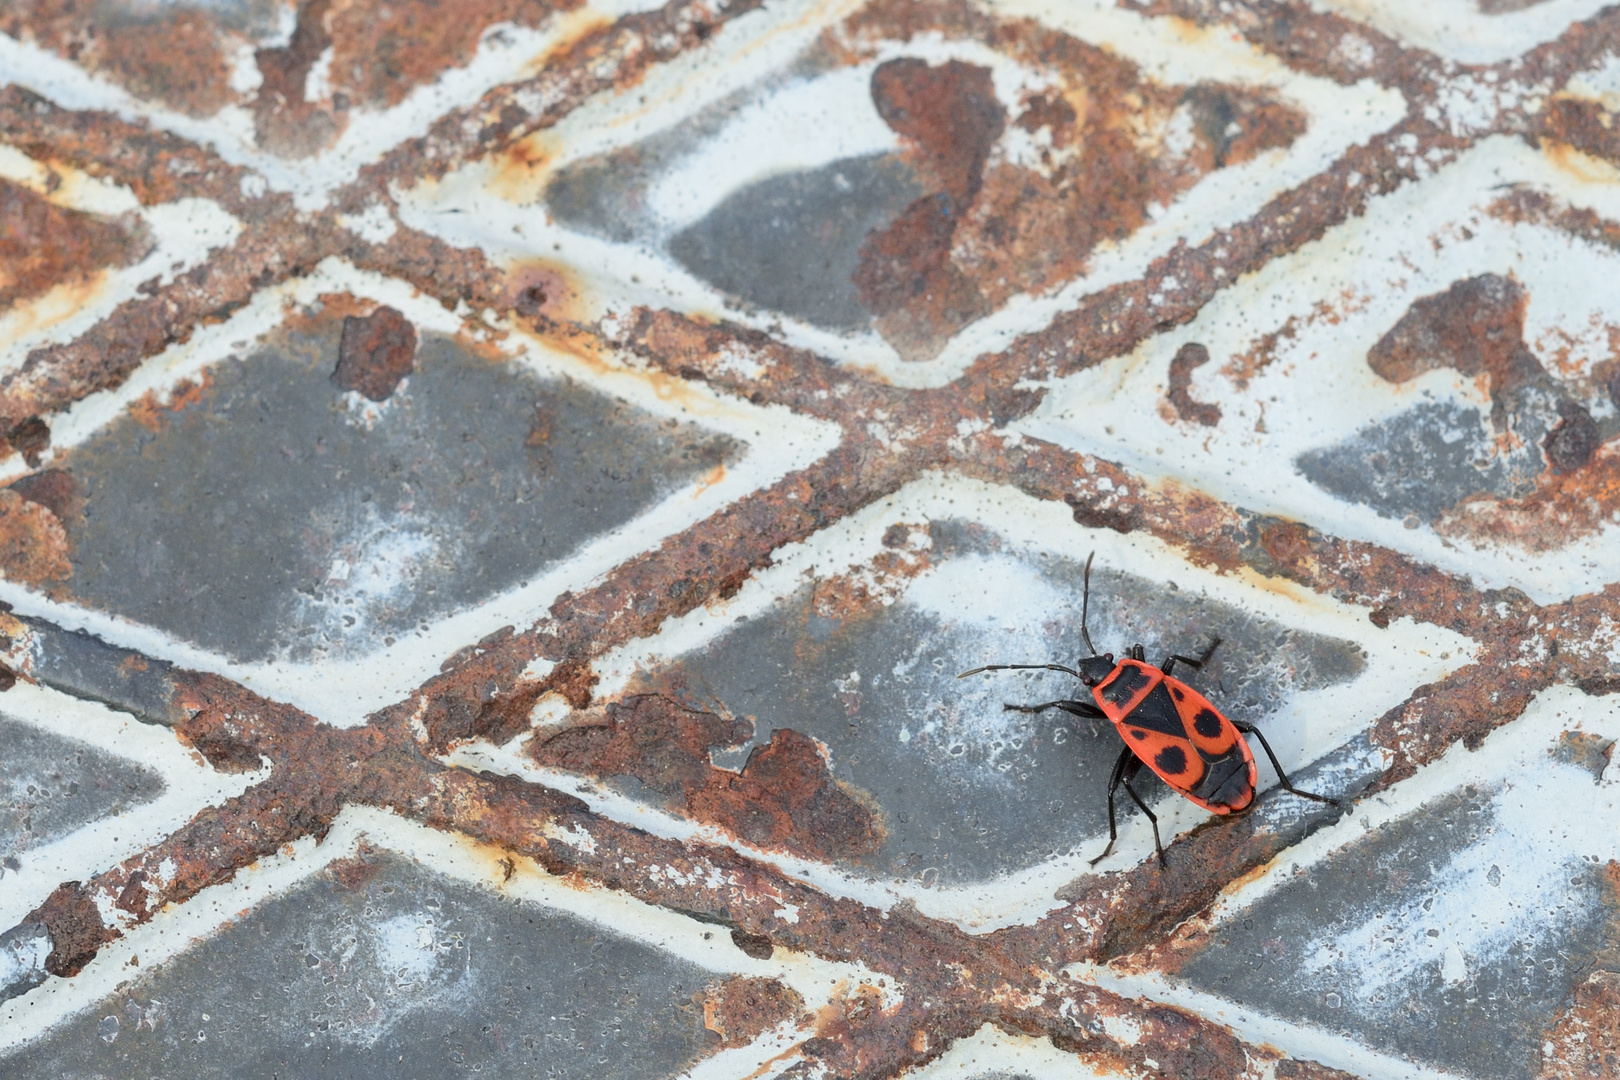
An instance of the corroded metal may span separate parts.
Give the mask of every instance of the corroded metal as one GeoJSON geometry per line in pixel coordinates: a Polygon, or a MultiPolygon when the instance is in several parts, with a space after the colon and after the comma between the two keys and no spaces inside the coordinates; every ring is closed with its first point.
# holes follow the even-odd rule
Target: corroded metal
{"type": "MultiPolygon", "coordinates": [[[[842,440],[822,459],[738,500],[556,603],[542,621],[469,644],[410,696],[343,730],[221,679],[122,651],[106,665],[141,677],[92,685],[52,664],[71,635],[44,620],[5,618],[9,672],[166,722],[215,769],[269,776],[132,859],[61,887],[26,920],[50,932],[49,973],[73,976],[110,940],[302,837],[323,835],[344,805],[370,805],[490,843],[557,873],[721,923],[758,951],[779,947],[861,962],[904,988],[904,1004],[886,1013],[857,998],[818,1018],[804,1054],[838,1075],[882,1077],[930,1060],[984,1023],[1047,1037],[1087,1062],[1194,1077],[1343,1075],[1243,1041],[1205,1018],[1084,984],[1064,968],[1093,962],[1173,971],[1166,939],[1226,890],[1338,815],[1325,807],[1284,813],[1272,792],[1251,817],[1201,827],[1171,847],[1171,862],[1082,879],[1059,894],[1065,905],[1029,924],[978,936],[900,906],[887,911],[825,893],[761,859],[707,840],[672,840],[632,829],[543,784],[447,766],[442,755],[475,739],[501,743],[526,730],[534,703],[555,692],[581,721],[529,746],[537,764],[605,777],[631,777],[752,847],[818,860],[872,851],[884,829],[881,816],[835,783],[808,737],[781,730],[737,772],[713,765],[708,748],[741,742],[732,719],[651,694],[597,703],[592,660],[742,587],[777,551],[859,511],[930,470],[951,470],[1067,506],[1079,524],[1156,536],[1202,568],[1281,581],[1365,610],[1374,627],[1406,618],[1458,631],[1481,644],[1471,663],[1413,692],[1350,748],[1333,794],[1347,803],[1409,777],[1459,742],[1473,748],[1549,686],[1568,683],[1596,696],[1620,688],[1606,647],[1620,618],[1620,587],[1540,605],[1516,590],[1487,590],[1379,544],[1339,538],[1006,430],[1040,406],[1047,383],[1128,353],[1153,334],[1187,322],[1229,283],[1313,242],[1492,135],[1537,139],[1620,164],[1611,118],[1598,103],[1554,96],[1562,83],[1620,41],[1620,12],[1600,14],[1511,65],[1467,70],[1300,2],[1164,0],[1137,8],[1203,25],[1220,22],[1292,68],[1345,84],[1368,78],[1405,95],[1406,119],[1200,244],[1177,246],[1128,282],[1102,289],[940,388],[903,389],[742,326],[641,307],[608,323],[573,317],[566,275],[504,265],[394,221],[395,189],[439,179],[459,164],[503,155],[599,91],[632,84],[753,6],[675,4],[583,31],[530,80],[497,88],[362,171],[320,211],[299,211],[285,194],[250,194],[249,171],[200,146],[112,116],[66,111],[14,86],[0,93],[0,137],[20,151],[127,185],[145,205],[186,197],[214,200],[243,222],[239,236],[201,266],[150,286],[71,342],[42,346],[0,381],[0,421],[15,449],[43,448],[52,414],[125,381],[142,363],[248,302],[253,295],[334,257],[401,279],[449,305],[497,312],[576,355],[623,354],[672,385],[688,382],[837,424],[842,440]],[[1545,110],[1508,95],[1465,123],[1445,111],[1460,77],[1532,88],[1545,110]],[[378,205],[393,226],[386,239],[365,239],[337,219],[378,205]]],[[[1019,243],[1053,224],[1017,219],[1021,199],[985,170],[987,133],[1005,124],[982,69],[890,61],[873,80],[878,108],[949,198],[919,202],[865,248],[857,284],[891,337],[920,357],[1005,294],[955,277],[945,261],[966,205],[980,198],[979,232],[1008,238],[1007,261],[1027,270],[1019,243]],[[909,273],[934,305],[911,302],[909,273]],[[965,112],[978,118],[970,130],[944,122],[965,112]]],[[[1540,375],[1523,365],[1523,297],[1508,278],[1476,278],[1413,308],[1368,360],[1391,383],[1414,378],[1430,354],[1419,339],[1443,337],[1497,396],[1540,375]]],[[[1570,411],[1547,438],[1551,472],[1533,492],[1470,520],[1475,537],[1569,539],[1617,512],[1620,487],[1590,415],[1570,411]]],[[[48,589],[64,577],[76,491],[47,469],[0,490],[0,563],[9,579],[48,589]]],[[[337,383],[381,402],[409,371],[415,333],[392,308],[346,320],[337,383]]],[[[1549,1032],[1548,1068],[1613,1076],[1614,973],[1597,972],[1549,1032]]],[[[72,220],[3,187],[39,245],[88,267],[128,259],[131,239],[109,223],[72,220]]],[[[169,25],[164,49],[119,52],[129,80],[159,79],[158,62],[196,65],[207,77],[165,94],[172,108],[192,111],[228,93],[201,28],[169,25]]],[[[799,1008],[776,986],[743,986],[711,1003],[715,1032],[744,1041],[799,1008]]],[[[1543,222],[1613,248],[1620,226],[1529,192],[1503,193],[1502,219],[1543,222]]],[[[335,40],[306,3],[289,45],[258,61],[271,89],[295,83],[335,40]]],[[[1303,120],[1259,99],[1223,106],[1254,115],[1244,143],[1210,149],[1209,168],[1296,138],[1303,120]]],[[[336,111],[283,97],[254,115],[262,137],[286,151],[336,111]]],[[[1167,404],[1183,422],[1211,427],[1222,415],[1189,389],[1207,355],[1186,347],[1170,367],[1167,404]]],[[[1092,244],[1185,178],[1149,177],[1137,202],[1057,223],[1092,244]]],[[[358,71],[355,93],[386,101],[446,57],[427,57],[404,72],[358,71]]],[[[1062,44],[1036,25],[986,23],[971,29],[1002,47],[1050,52],[1062,44]]],[[[1074,273],[1085,252],[996,289],[1043,288],[1074,273]]],[[[42,41],[66,40],[68,15],[30,23],[42,41]]],[[[819,600],[846,614],[865,598],[832,588],[819,600]]],[[[1138,173],[1141,165],[1122,147],[1102,169],[1138,173]]],[[[866,14],[873,26],[910,17],[891,3],[866,14]]],[[[1064,62],[1107,68],[1095,49],[1064,62]]],[[[1103,97],[1157,92],[1121,82],[1103,97]]]]}

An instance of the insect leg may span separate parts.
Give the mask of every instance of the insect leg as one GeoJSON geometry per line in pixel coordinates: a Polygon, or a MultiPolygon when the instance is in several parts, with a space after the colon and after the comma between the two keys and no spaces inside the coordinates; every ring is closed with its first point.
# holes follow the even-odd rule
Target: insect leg
{"type": "Polygon", "coordinates": [[[1017,705],[1009,703],[1003,704],[1004,711],[1014,711],[1026,713],[1039,713],[1050,708],[1056,708],[1075,716],[1088,719],[1106,719],[1106,714],[1093,703],[1076,700],[1059,700],[1033,705],[1017,705]]]}
{"type": "Polygon", "coordinates": [[[1232,721],[1234,727],[1242,733],[1256,735],[1278,775],[1281,787],[1285,790],[1301,797],[1328,804],[1338,806],[1338,800],[1299,789],[1293,786],[1280,764],[1276,756],[1262,732],[1253,724],[1240,721],[1232,721]]]}
{"type": "Polygon", "coordinates": [[[1139,661],[1145,661],[1146,653],[1143,645],[1138,643],[1131,646],[1128,652],[1128,656],[1132,659],[1139,661]]]}
{"type": "Polygon", "coordinates": [[[1200,657],[1194,658],[1178,654],[1170,654],[1161,666],[1163,673],[1167,675],[1171,674],[1175,663],[1181,662],[1195,669],[1200,669],[1222,640],[1216,636],[1200,657]]]}
{"type": "Polygon", "coordinates": [[[1109,782],[1107,797],[1110,838],[1109,844],[1099,856],[1089,861],[1089,865],[1094,866],[1111,853],[1117,837],[1115,797],[1126,767],[1131,760],[1136,760],[1128,746],[1123,748],[1113,768],[1109,782]]]}
{"type": "Polygon", "coordinates": [[[1160,837],[1156,817],[1132,786],[1131,781],[1139,770],[1142,764],[1141,760],[1133,755],[1131,764],[1122,776],[1123,785],[1128,793],[1151,823],[1154,833],[1156,850],[1161,866],[1167,867],[1167,861],[1160,837]]]}
{"type": "Polygon", "coordinates": [[[1027,669],[1052,670],[1068,674],[1077,678],[1082,678],[1078,672],[1065,666],[1054,664],[990,664],[962,672],[956,678],[962,678],[984,672],[998,670],[1027,669]]]}

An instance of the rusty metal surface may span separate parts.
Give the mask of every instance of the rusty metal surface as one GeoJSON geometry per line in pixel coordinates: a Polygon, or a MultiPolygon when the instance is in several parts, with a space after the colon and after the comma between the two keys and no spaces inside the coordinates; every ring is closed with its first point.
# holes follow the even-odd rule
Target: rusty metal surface
{"type": "MultiPolygon", "coordinates": [[[[146,1003],[111,1030],[89,1012],[117,983],[107,965],[335,835],[395,830],[483,869],[466,905],[532,872],[734,953],[707,974],[655,943],[616,963],[674,1003],[628,1007],[638,1035],[668,1042],[647,1072],[881,1077],[950,1065],[955,1044],[1034,1039],[1097,1075],[1332,1077],[1406,1068],[1475,1076],[1616,1075],[1615,861],[1591,840],[1552,886],[1570,895],[1494,966],[1444,951],[1393,991],[1292,947],[1352,931],[1515,822],[1514,775],[1589,776],[1591,820],[1610,822],[1620,588],[1609,556],[1620,511],[1620,312],[1556,307],[1557,253],[1601,270],[1620,248],[1620,146],[1612,134],[1620,13],[1557,5],[1469,4],[1464,20],[1518,19],[1537,42],[1496,63],[1462,63],[1427,48],[1394,6],[1171,0],[1106,8],[1167,56],[1212,57],[1208,78],[1075,29],[1042,4],[674,4],[625,11],[532,4],[309,3],[13,5],[0,20],[0,144],[19,160],[0,179],[0,313],[75,288],[92,319],[51,336],[5,327],[0,420],[9,454],[0,502],[1,680],[43,720],[77,700],[153,728],[234,791],[33,890],[0,937],[8,1009],[57,1009],[0,1059],[80,1067],[100,1039],[124,1069],[218,1067],[198,1046],[169,1050],[146,1003]],[[1000,702],[1073,692],[1057,681],[959,685],[953,672],[994,659],[1071,661],[1078,649],[1076,576],[1090,545],[1117,553],[1098,574],[1092,635],[1161,652],[1227,638],[1197,685],[1276,730],[1297,783],[1342,805],[1305,804],[1274,788],[1235,821],[1175,817],[1161,868],[1133,813],[1135,849],[1089,869],[1112,745],[1081,724],[998,728],[1000,702]],[[658,217],[693,165],[771,102],[858,85],[863,136],[810,161],[747,162],[710,203],[658,217]],[[1327,253],[1376,264],[1404,214],[1423,216],[1434,267],[1389,241],[1387,297],[1312,283],[1327,253]],[[195,253],[119,293],[107,282],[148,255],[180,205],[231,223],[195,253]],[[1331,141],[1350,93],[1393,110],[1375,132],[1331,141]],[[1185,448],[1221,438],[1256,458],[1230,484],[1185,448]],[[1366,422],[1314,441],[1313,416],[1340,388],[1366,422]],[[1217,323],[1248,289],[1277,297],[1223,346],[1217,323]],[[786,980],[799,961],[837,965],[820,1001],[786,980]],[[737,69],[713,100],[681,97],[709,64],[737,69]],[[1209,204],[1225,173],[1260,191],[1209,204]],[[1191,204],[1188,220],[1154,241],[1158,219],[1191,204]],[[374,127],[388,144],[345,156],[374,127]]],[[[261,914],[315,880],[337,906],[362,904],[375,872],[336,862],[263,885],[261,914]]],[[[173,977],[244,993],[214,956],[181,952],[130,1000],[175,999],[173,977]]]]}

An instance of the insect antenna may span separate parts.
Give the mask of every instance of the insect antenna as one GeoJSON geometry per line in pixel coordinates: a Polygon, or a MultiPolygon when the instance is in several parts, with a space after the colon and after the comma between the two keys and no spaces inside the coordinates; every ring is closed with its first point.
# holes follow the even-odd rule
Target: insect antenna
{"type": "Polygon", "coordinates": [[[1084,568],[1083,581],[1083,594],[1081,631],[1085,645],[1090,651],[1090,656],[1097,656],[1098,652],[1095,648],[1090,638],[1087,623],[1089,604],[1089,582],[1092,563],[1095,553],[1094,551],[1089,554],[1084,568]]]}

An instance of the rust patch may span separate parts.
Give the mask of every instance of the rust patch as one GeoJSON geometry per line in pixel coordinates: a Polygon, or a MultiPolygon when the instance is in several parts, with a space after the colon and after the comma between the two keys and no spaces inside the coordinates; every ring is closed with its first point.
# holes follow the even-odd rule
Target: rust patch
{"type": "Polygon", "coordinates": [[[346,890],[353,891],[363,888],[376,878],[381,869],[381,862],[375,857],[376,851],[369,843],[361,842],[354,857],[335,860],[324,871],[346,890]]]}
{"type": "Polygon", "coordinates": [[[711,746],[735,746],[747,740],[754,730],[749,722],[682,707],[667,697],[640,694],[606,707],[605,723],[595,726],[575,726],[535,744],[531,752],[538,764],[605,776],[632,776],[661,794],[689,798],[709,784],[715,771],[707,756],[711,746]]]}
{"type": "Polygon", "coordinates": [[[767,960],[771,958],[774,952],[774,946],[769,937],[762,934],[750,933],[739,928],[732,930],[730,937],[736,947],[750,957],[757,959],[767,960]]]}
{"type": "Polygon", "coordinates": [[[210,115],[232,99],[219,27],[211,16],[194,6],[142,5],[120,18],[107,18],[98,6],[69,0],[17,0],[0,13],[0,31],[51,50],[91,71],[111,76],[137,96],[158,101],[193,116],[210,115]]]}
{"type": "Polygon", "coordinates": [[[25,461],[31,468],[39,465],[45,450],[49,448],[51,440],[51,432],[45,421],[38,416],[30,416],[13,425],[6,433],[6,440],[9,445],[23,456],[25,461]]]}
{"type": "Polygon", "coordinates": [[[1540,1076],[1544,1080],[1566,1080],[1573,1077],[1589,1077],[1595,1080],[1620,1080],[1620,972],[1598,970],[1575,988],[1572,1003],[1545,1033],[1540,1076]]]}
{"type": "Polygon", "coordinates": [[[600,679],[587,660],[565,660],[558,664],[542,682],[543,692],[555,692],[562,696],[572,708],[578,710],[587,708],[591,703],[595,686],[600,679]]]}
{"type": "Polygon", "coordinates": [[[306,101],[306,86],[310,72],[326,48],[332,45],[332,38],[326,27],[332,0],[303,0],[298,7],[294,31],[286,47],[257,49],[255,59],[263,80],[254,101],[255,133],[261,148],[293,158],[313,155],[331,145],[346,125],[348,101],[342,94],[332,104],[306,101]]]}
{"type": "Polygon", "coordinates": [[[7,579],[36,587],[45,587],[72,577],[71,543],[61,521],[46,507],[25,497],[13,488],[0,489],[0,569],[7,579]]]}
{"type": "Polygon", "coordinates": [[[330,380],[344,390],[356,391],[373,401],[384,402],[413,370],[417,338],[415,326],[396,309],[382,305],[366,317],[345,316],[337,364],[330,380]]]}
{"type": "Polygon", "coordinates": [[[877,328],[906,361],[932,360],[956,331],[991,310],[980,290],[951,260],[951,247],[958,219],[946,194],[922,197],[908,207],[885,231],[868,236],[861,249],[859,265],[852,279],[864,304],[876,317],[877,328]]]}
{"type": "Polygon", "coordinates": [[[876,850],[881,842],[881,827],[866,806],[834,781],[816,741],[790,729],[777,729],[768,744],[754,748],[740,773],[714,767],[709,758],[710,747],[740,745],[753,735],[752,722],[687,708],[660,694],[642,694],[608,705],[603,724],[569,728],[531,746],[530,754],[538,764],[604,777],[629,776],[681,804],[691,816],[720,825],[750,844],[817,858],[851,858],[876,850]]]}
{"type": "Polygon", "coordinates": [[[1571,473],[1585,466],[1592,457],[1601,442],[1598,426],[1584,406],[1572,401],[1566,400],[1559,403],[1560,421],[1547,434],[1543,443],[1543,451],[1552,472],[1559,475],[1571,473]]]}
{"type": "Polygon", "coordinates": [[[1169,366],[1167,399],[1180,419],[1206,426],[1214,426],[1220,422],[1222,411],[1218,405],[1195,401],[1189,393],[1193,371],[1207,363],[1210,358],[1207,348],[1200,343],[1188,342],[1179,349],[1169,366]]]}
{"type": "Polygon", "coordinates": [[[872,72],[871,95],[879,115],[898,134],[915,143],[922,161],[958,212],[978,193],[989,153],[1006,125],[1006,114],[997,98],[988,68],[953,60],[936,67],[918,58],[899,58],[882,63],[872,72]]]}
{"type": "Polygon", "coordinates": [[[77,881],[70,881],[58,886],[44,902],[22,921],[43,924],[50,933],[52,949],[43,966],[51,974],[63,977],[75,976],[94,956],[101,946],[117,937],[117,932],[104,925],[96,905],[77,881]]]}
{"type": "Polygon", "coordinates": [[[1487,375],[1493,402],[1491,417],[1498,431],[1507,430],[1507,392],[1546,374],[1524,341],[1525,293],[1516,280],[1491,273],[1457,282],[1445,291],[1415,300],[1397,323],[1368,351],[1368,364],[1379,376],[1392,383],[1406,382],[1426,371],[1448,366],[1467,376],[1487,375]]]}
{"type": "Polygon", "coordinates": [[[1043,292],[1084,272],[1089,255],[1100,244],[1122,240],[1141,226],[1154,206],[1166,206],[1209,173],[1294,142],[1305,130],[1304,117],[1261,92],[1209,82],[1183,87],[1157,85],[1115,55],[1028,20],[1000,20],[956,0],[920,3],[882,0],[863,9],[821,45],[834,62],[853,63],[924,34],[975,40],[1057,80],[1058,85],[1005,104],[996,98],[985,68],[958,62],[932,67],[917,59],[888,60],[875,71],[871,88],[878,111],[908,143],[913,164],[938,190],[910,206],[886,231],[867,238],[855,282],[881,333],[908,360],[930,359],[956,331],[1021,291],[1043,292]],[[1031,153],[998,158],[992,150],[1008,122],[1030,134],[1031,153]]]}
{"type": "Polygon", "coordinates": [[[59,207],[31,189],[0,178],[0,311],[42,294],[58,284],[87,281],[98,270],[133,263],[145,254],[145,247],[126,225],[80,211],[59,207]]]}
{"type": "Polygon", "coordinates": [[[212,373],[205,369],[195,380],[189,377],[178,380],[164,395],[155,390],[149,390],[129,406],[128,410],[131,417],[144,428],[155,433],[162,431],[171,415],[202,402],[212,384],[212,373]]]}
{"type": "Polygon", "coordinates": [[[791,729],[777,729],[768,744],[754,749],[737,778],[709,784],[690,799],[694,814],[733,830],[741,839],[768,849],[780,849],[820,859],[849,859],[875,851],[883,842],[880,822],[868,807],[833,779],[818,743],[791,729]]]}
{"type": "Polygon", "coordinates": [[[710,989],[704,994],[702,1003],[705,1027],[720,1036],[722,1045],[729,1047],[746,1045],[770,1029],[803,1013],[805,1002],[798,993],[774,978],[736,977],[710,989]]]}
{"type": "Polygon", "coordinates": [[[52,469],[22,477],[10,485],[9,489],[26,500],[45,508],[65,526],[77,519],[83,504],[83,495],[78,485],[71,475],[65,471],[52,469]]]}
{"type": "Polygon", "coordinates": [[[1537,478],[1536,490],[1521,499],[1479,495],[1466,499],[1447,511],[1433,525],[1442,536],[1503,542],[1533,553],[1555,550],[1584,535],[1590,535],[1610,524],[1614,511],[1620,507],[1620,446],[1612,441],[1594,450],[1584,464],[1570,472],[1560,473],[1550,469],[1537,478]]]}
{"type": "Polygon", "coordinates": [[[197,750],[216,770],[232,773],[252,772],[262,767],[259,750],[242,725],[228,710],[217,707],[208,707],[194,713],[174,726],[175,733],[181,742],[197,750]]]}

